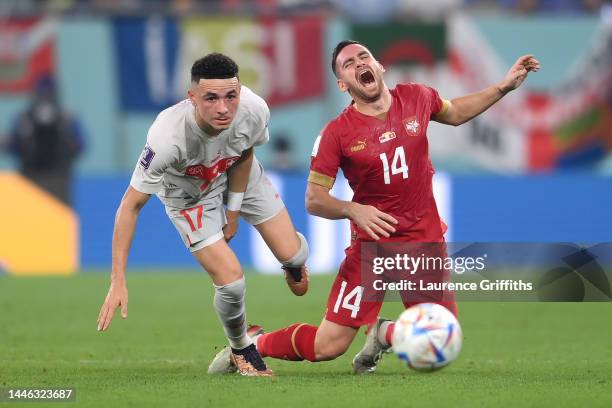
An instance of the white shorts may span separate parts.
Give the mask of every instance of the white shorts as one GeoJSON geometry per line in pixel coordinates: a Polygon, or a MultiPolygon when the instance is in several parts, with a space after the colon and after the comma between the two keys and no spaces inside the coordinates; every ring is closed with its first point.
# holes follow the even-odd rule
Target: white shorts
{"type": "MultiPolygon", "coordinates": [[[[166,212],[188,249],[193,252],[210,245],[223,238],[222,229],[227,222],[224,205],[227,195],[227,188],[225,193],[212,198],[207,197],[194,207],[183,209],[166,207],[166,212]]],[[[258,161],[254,159],[249,180],[240,211],[240,215],[251,225],[257,225],[271,219],[281,211],[285,206],[278,192],[266,176],[263,168],[258,161]]]]}

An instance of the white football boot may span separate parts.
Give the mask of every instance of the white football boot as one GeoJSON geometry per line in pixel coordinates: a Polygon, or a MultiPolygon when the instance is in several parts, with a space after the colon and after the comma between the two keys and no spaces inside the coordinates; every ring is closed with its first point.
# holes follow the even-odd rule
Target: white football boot
{"type": "Polygon", "coordinates": [[[364,347],[357,353],[352,362],[353,370],[355,374],[365,374],[374,373],[380,360],[381,360],[384,353],[391,351],[391,346],[385,346],[379,341],[378,336],[381,324],[390,320],[382,318],[379,318],[375,324],[373,324],[366,336],[366,341],[364,347]]]}

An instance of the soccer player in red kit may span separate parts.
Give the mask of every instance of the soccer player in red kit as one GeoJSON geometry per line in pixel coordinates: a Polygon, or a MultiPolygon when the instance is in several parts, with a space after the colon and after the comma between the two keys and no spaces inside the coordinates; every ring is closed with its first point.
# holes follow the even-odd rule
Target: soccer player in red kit
{"type": "MultiPolygon", "coordinates": [[[[389,89],[383,80],[384,68],[361,43],[342,40],[333,51],[332,66],[340,90],[349,92],[353,101],[337,118],[328,123],[314,145],[306,195],[307,209],[311,214],[330,219],[349,218],[351,222],[352,239],[329,295],[326,313],[321,325],[295,324],[275,332],[255,335],[257,348],[262,356],[291,360],[321,361],[335,359],[346,351],[361,326],[369,325],[366,344],[352,362],[356,373],[373,372],[383,352],[389,348],[394,324],[389,320],[377,319],[382,302],[361,301],[364,289],[361,279],[361,244],[365,242],[386,242],[443,243],[446,228],[438,213],[432,190],[433,167],[429,157],[426,133],[430,120],[456,126],[466,122],[483,112],[524,81],[529,71],[539,70],[539,62],[531,55],[520,57],[502,81],[479,92],[448,101],[441,98],[436,90],[420,84],[408,83],[389,89]],[[354,192],[352,201],[341,201],[330,195],[338,169],[342,170],[354,192]]],[[[457,311],[455,302],[440,302],[456,315],[457,311]]],[[[405,301],[406,308],[413,305],[405,301]]]]}

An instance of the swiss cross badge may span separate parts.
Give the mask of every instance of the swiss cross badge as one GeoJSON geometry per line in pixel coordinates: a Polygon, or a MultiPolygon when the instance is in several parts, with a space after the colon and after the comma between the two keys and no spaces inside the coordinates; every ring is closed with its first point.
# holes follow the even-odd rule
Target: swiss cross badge
{"type": "Polygon", "coordinates": [[[419,126],[420,126],[416,118],[412,117],[413,118],[406,119],[404,122],[407,133],[412,135],[416,135],[418,134],[419,126]]]}

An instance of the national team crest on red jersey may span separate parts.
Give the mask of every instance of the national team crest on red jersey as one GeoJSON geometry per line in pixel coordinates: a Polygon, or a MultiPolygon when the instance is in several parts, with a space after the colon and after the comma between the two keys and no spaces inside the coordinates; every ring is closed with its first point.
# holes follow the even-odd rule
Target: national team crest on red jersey
{"type": "Polygon", "coordinates": [[[420,126],[415,116],[403,120],[404,121],[404,125],[408,134],[416,136],[419,132],[419,128],[420,126]]]}

